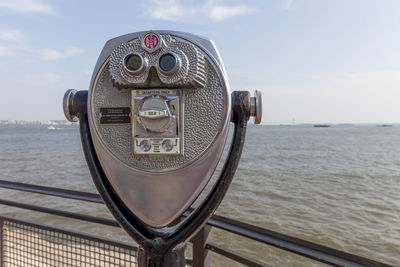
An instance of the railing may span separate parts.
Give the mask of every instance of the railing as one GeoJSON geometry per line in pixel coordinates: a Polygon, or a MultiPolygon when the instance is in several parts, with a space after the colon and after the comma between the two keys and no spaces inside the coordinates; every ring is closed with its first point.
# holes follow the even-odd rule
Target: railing
{"type": "Polygon", "coordinates": [[[137,264],[137,248],[131,245],[118,242],[81,233],[73,232],[53,227],[31,223],[11,218],[0,216],[0,224],[1,266],[91,266],[95,267],[102,266],[133,266],[137,264]]]}
{"type": "MultiPolygon", "coordinates": [[[[210,252],[216,253],[232,260],[248,266],[271,266],[260,261],[238,253],[208,241],[208,235],[212,227],[227,231],[240,236],[245,237],[264,244],[273,246],[302,256],[314,260],[336,266],[391,266],[386,264],[348,253],[314,243],[282,234],[221,216],[214,215],[207,224],[191,241],[193,245],[193,258],[187,260],[187,264],[195,267],[208,266],[210,261],[210,252]]],[[[22,225],[28,226],[34,229],[45,229],[68,236],[85,238],[97,242],[96,244],[105,244],[112,245],[113,248],[122,247],[131,251],[130,255],[136,252],[136,248],[119,242],[107,240],[71,231],[60,230],[52,227],[34,224],[10,218],[0,217],[0,266],[3,267],[7,263],[5,254],[7,246],[4,242],[5,232],[4,228],[5,222],[14,223],[15,227],[22,225]]],[[[71,190],[14,182],[0,180],[0,188],[3,188],[78,200],[103,204],[101,197],[96,194],[71,190]]],[[[114,227],[120,227],[118,223],[111,219],[97,217],[23,203],[2,199],[0,199],[0,204],[41,212],[114,227]]]]}

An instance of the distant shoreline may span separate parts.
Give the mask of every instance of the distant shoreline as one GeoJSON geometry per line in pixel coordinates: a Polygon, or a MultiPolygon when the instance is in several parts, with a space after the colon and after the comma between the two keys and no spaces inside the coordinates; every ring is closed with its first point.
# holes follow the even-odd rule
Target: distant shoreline
{"type": "Polygon", "coordinates": [[[0,120],[0,125],[69,125],[76,124],[78,123],[73,123],[66,120],[52,120],[36,121],[32,121],[14,120],[0,120]]]}
{"type": "MultiPolygon", "coordinates": [[[[297,123],[293,124],[285,123],[263,123],[260,125],[267,126],[308,126],[312,127],[315,125],[329,125],[329,127],[346,126],[376,126],[381,127],[396,126],[400,125],[400,122],[393,123],[381,122],[373,122],[369,123],[297,123]]],[[[37,120],[33,121],[17,120],[0,120],[0,125],[68,125],[79,124],[77,123],[73,123],[66,120],[37,120]]],[[[250,126],[252,124],[250,120],[249,122],[250,126]]]]}

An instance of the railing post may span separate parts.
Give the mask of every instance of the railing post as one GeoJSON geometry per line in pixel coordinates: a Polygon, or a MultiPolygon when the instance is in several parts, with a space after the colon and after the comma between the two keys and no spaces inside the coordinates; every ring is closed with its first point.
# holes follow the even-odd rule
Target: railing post
{"type": "Polygon", "coordinates": [[[3,221],[0,217],[0,267],[3,267],[5,265],[4,262],[4,238],[3,233],[4,223],[4,219],[3,221]]]}
{"type": "Polygon", "coordinates": [[[207,225],[205,225],[192,239],[191,241],[193,245],[193,267],[209,267],[211,262],[211,254],[209,254],[207,248],[206,250],[206,246],[208,238],[211,228],[211,226],[207,225]]]}

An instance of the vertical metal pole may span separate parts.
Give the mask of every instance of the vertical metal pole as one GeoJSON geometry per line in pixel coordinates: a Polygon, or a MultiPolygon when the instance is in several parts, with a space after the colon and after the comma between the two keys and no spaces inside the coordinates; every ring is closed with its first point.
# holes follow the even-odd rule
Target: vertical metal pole
{"type": "Polygon", "coordinates": [[[186,262],[185,253],[186,245],[183,246],[175,249],[171,252],[168,253],[164,255],[164,265],[162,266],[169,267],[167,266],[178,267],[184,267],[186,266],[186,262]]]}
{"type": "Polygon", "coordinates": [[[4,265],[4,239],[3,234],[4,222],[1,218],[0,220],[0,267],[3,267],[4,265]]]}
{"type": "Polygon", "coordinates": [[[166,253],[163,253],[158,251],[154,251],[151,249],[147,250],[139,246],[137,259],[139,267],[185,267],[186,263],[185,255],[185,251],[186,245],[166,253]]]}
{"type": "Polygon", "coordinates": [[[207,248],[206,250],[206,245],[211,228],[211,226],[207,225],[206,225],[192,238],[193,250],[193,267],[209,267],[211,262],[211,254],[209,254],[207,248]]]}

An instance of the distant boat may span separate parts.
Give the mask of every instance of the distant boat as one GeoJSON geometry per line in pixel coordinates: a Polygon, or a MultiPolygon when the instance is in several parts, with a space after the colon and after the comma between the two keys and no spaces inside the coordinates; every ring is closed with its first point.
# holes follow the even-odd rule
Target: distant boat
{"type": "Polygon", "coordinates": [[[394,125],[388,124],[379,124],[381,125],[377,125],[377,127],[391,127],[394,125]]]}
{"type": "Polygon", "coordinates": [[[326,124],[314,124],[313,127],[330,127],[330,125],[326,124]]]}
{"type": "Polygon", "coordinates": [[[48,126],[48,130],[62,130],[63,128],[56,127],[52,126],[48,126]]]}

